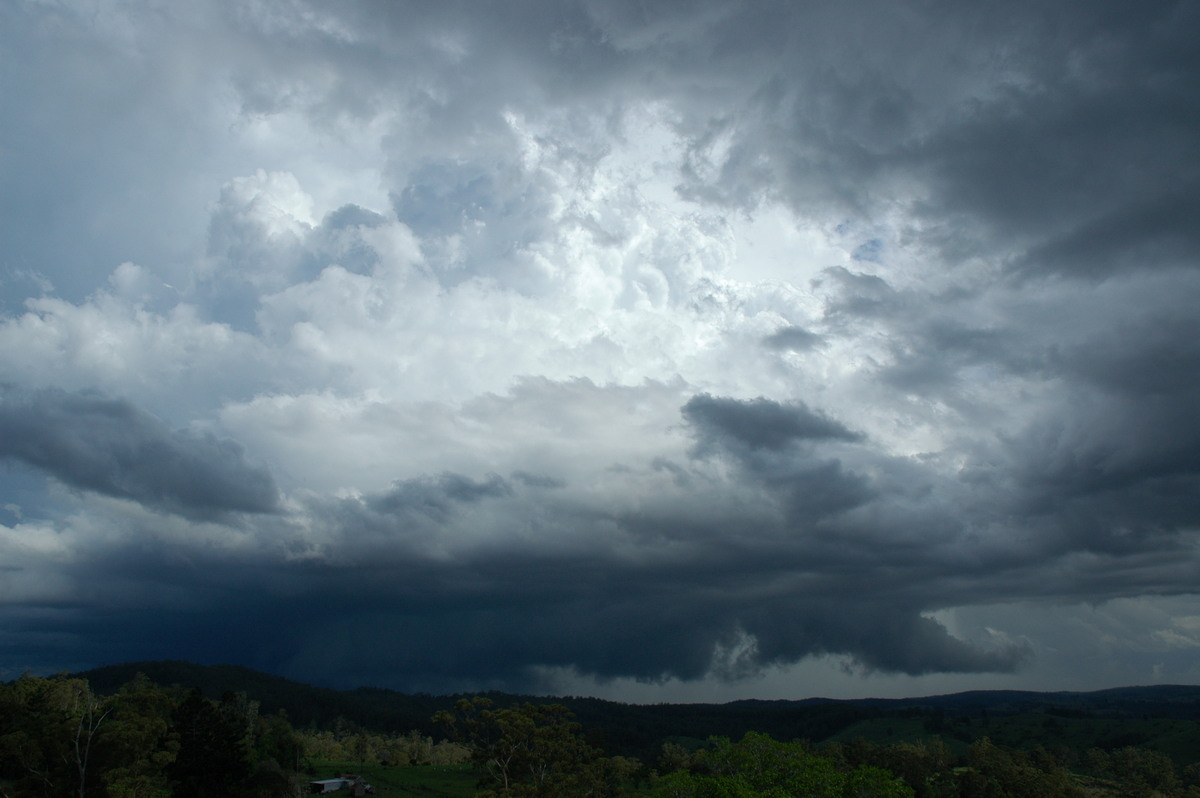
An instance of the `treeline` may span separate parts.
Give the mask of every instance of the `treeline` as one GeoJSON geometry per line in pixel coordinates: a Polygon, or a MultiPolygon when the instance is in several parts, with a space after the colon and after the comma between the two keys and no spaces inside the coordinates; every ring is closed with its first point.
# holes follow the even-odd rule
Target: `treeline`
{"type": "Polygon", "coordinates": [[[1176,798],[1200,798],[1200,768],[1195,763],[1178,770],[1170,758],[1160,753],[1131,747],[1109,752],[1093,749],[1079,762],[1064,751],[1055,754],[1041,748],[1030,751],[1002,747],[983,737],[956,756],[939,740],[878,746],[859,740],[849,744],[826,744],[815,748],[802,741],[782,743],[752,732],[735,744],[725,739],[710,740],[710,746],[693,755],[667,746],[663,753],[673,764],[651,793],[656,798],[698,798],[801,795],[828,798],[902,798],[1176,798]]]}
{"type": "Polygon", "coordinates": [[[426,719],[438,738],[419,730],[382,732],[339,717],[326,727],[295,728],[285,711],[266,712],[244,692],[228,691],[212,699],[194,687],[161,686],[140,675],[107,694],[96,693],[85,678],[26,676],[0,686],[0,798],[101,798],[290,798],[304,792],[316,761],[357,763],[364,768],[472,764],[479,779],[479,795],[491,798],[781,798],[800,795],[818,798],[1088,798],[1200,798],[1200,762],[1179,763],[1160,752],[1134,747],[1078,751],[1065,747],[1024,750],[1000,745],[984,737],[966,746],[937,737],[900,743],[783,741],[763,732],[711,737],[705,742],[680,737],[664,742],[649,756],[636,758],[605,746],[562,705],[495,701],[485,697],[466,698],[426,719]]]}
{"type": "MultiPolygon", "coordinates": [[[[584,726],[589,743],[609,752],[652,762],[664,739],[693,738],[698,742],[714,735],[737,740],[750,730],[781,740],[806,739],[816,742],[863,737],[880,744],[943,737],[959,754],[984,735],[997,744],[1023,749],[1070,747],[1081,758],[1090,747],[1111,751],[1131,746],[1165,752],[1180,766],[1190,763],[1200,749],[1200,686],[1153,686],[1080,693],[1048,693],[988,691],[907,699],[768,701],[741,701],[724,704],[632,705],[592,698],[562,697],[553,700],[569,708],[584,726]]],[[[334,729],[340,718],[376,734],[415,729],[430,737],[443,733],[430,720],[436,712],[451,707],[459,696],[435,696],[369,688],[338,690],[311,686],[238,666],[203,666],[176,660],[110,666],[83,673],[97,693],[111,694],[141,671],[157,684],[198,686],[208,698],[217,699],[226,692],[245,692],[271,714],[284,709],[295,728],[334,729]]],[[[487,693],[498,707],[538,700],[527,696],[487,693]]]]}
{"type": "Polygon", "coordinates": [[[588,744],[582,728],[564,706],[526,704],[496,709],[488,699],[459,700],[454,712],[439,712],[438,720],[470,746],[484,796],[491,798],[633,798],[789,798],[1058,798],[1200,798],[1200,766],[1194,763],[1178,770],[1170,758],[1160,753],[1130,747],[1112,751],[1090,750],[1080,762],[1067,749],[1053,753],[1041,747],[1032,751],[1004,748],[982,737],[957,755],[938,738],[919,743],[876,745],[860,740],[815,746],[805,741],[780,742],[763,733],[749,732],[736,742],[718,736],[694,751],[669,741],[652,767],[627,757],[611,756],[588,744]]]}
{"type": "Polygon", "coordinates": [[[738,743],[714,737],[707,748],[693,754],[678,746],[665,745],[658,769],[650,769],[636,759],[608,755],[587,743],[581,727],[564,706],[526,704],[496,709],[489,699],[460,700],[453,712],[440,712],[436,718],[461,739],[470,743],[481,790],[477,795],[487,798],[785,798],[913,798],[914,792],[893,774],[871,765],[853,765],[815,754],[802,743],[780,743],[763,734],[749,733],[738,743]]]}
{"type": "Polygon", "coordinates": [[[435,731],[430,719],[435,712],[453,704],[453,698],[408,694],[373,688],[338,690],[306,684],[236,665],[200,665],[188,662],[167,660],[131,663],[102,667],[73,675],[87,680],[96,692],[111,694],[140,673],[161,685],[179,684],[199,688],[207,697],[216,698],[227,692],[245,692],[270,712],[284,710],[296,728],[333,729],[340,717],[369,730],[418,729],[429,735],[435,731]]]}
{"type": "Polygon", "coordinates": [[[111,796],[115,798],[182,798],[235,797],[292,798],[302,778],[298,772],[304,753],[303,743],[283,714],[262,715],[245,694],[226,693],[219,701],[206,698],[197,690],[161,687],[140,676],[109,696],[96,694],[85,679],[24,677],[0,687],[0,788],[6,798],[111,796]]]}
{"type": "Polygon", "coordinates": [[[219,699],[207,699],[198,688],[163,687],[140,675],[107,696],[94,692],[86,679],[66,677],[42,678],[27,676],[0,686],[0,798],[87,796],[119,798],[289,798],[306,791],[314,759],[394,766],[463,764],[470,760],[471,751],[463,744],[434,739],[417,731],[389,734],[369,731],[340,717],[327,729],[294,729],[284,711],[267,714],[243,692],[226,691],[219,699]]]}

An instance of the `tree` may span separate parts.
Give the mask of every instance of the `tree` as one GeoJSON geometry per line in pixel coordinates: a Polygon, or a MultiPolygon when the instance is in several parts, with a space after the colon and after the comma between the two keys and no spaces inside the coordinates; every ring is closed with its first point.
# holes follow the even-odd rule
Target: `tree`
{"type": "Polygon", "coordinates": [[[440,712],[434,719],[474,746],[473,760],[481,775],[480,786],[487,789],[480,795],[495,798],[601,798],[620,794],[622,781],[629,776],[631,759],[606,759],[583,739],[580,726],[566,708],[560,705],[538,705],[527,703],[504,709],[495,709],[488,698],[458,701],[454,713],[440,712]]]}
{"type": "Polygon", "coordinates": [[[692,754],[680,744],[667,741],[663,743],[658,762],[659,769],[666,774],[679,770],[687,770],[693,762],[692,754]]]}
{"type": "Polygon", "coordinates": [[[111,713],[96,744],[105,768],[101,776],[108,795],[114,798],[164,798],[171,795],[167,772],[178,752],[178,740],[170,725],[175,702],[165,690],[149,681],[142,673],[121,688],[110,700],[111,713]]]}
{"type": "Polygon", "coordinates": [[[75,730],[72,743],[74,764],[77,774],[78,798],[86,798],[88,781],[88,768],[91,761],[93,746],[97,733],[111,712],[111,706],[104,700],[92,694],[86,680],[73,680],[73,705],[70,713],[76,717],[75,730]]]}
{"type": "Polygon", "coordinates": [[[1170,758],[1159,752],[1133,747],[1125,747],[1109,752],[1108,774],[1121,784],[1122,794],[1134,798],[1150,798],[1154,796],[1176,794],[1181,788],[1181,783],[1170,758]]]}
{"type": "Polygon", "coordinates": [[[58,677],[47,679],[26,676],[10,684],[0,684],[0,797],[5,798],[51,798],[103,796],[110,798],[199,798],[253,795],[257,798],[289,798],[297,792],[293,774],[284,769],[299,762],[299,741],[283,715],[261,717],[256,703],[239,694],[228,694],[218,705],[195,691],[181,698],[180,690],[167,691],[140,675],[110,696],[96,695],[85,679],[58,677]]]}
{"type": "Polygon", "coordinates": [[[174,793],[182,798],[206,798],[227,795],[247,782],[251,773],[241,719],[226,705],[216,706],[196,689],[192,691],[176,709],[173,716],[173,725],[179,741],[178,754],[170,769],[170,774],[176,786],[174,793]]]}
{"type": "Polygon", "coordinates": [[[1011,750],[994,745],[986,736],[972,744],[967,756],[967,767],[960,772],[957,779],[960,793],[965,798],[1067,798],[1083,795],[1082,790],[1072,780],[1066,770],[1049,760],[1043,759],[1041,768],[1035,765],[1032,757],[1024,751],[1011,750]]]}
{"type": "Polygon", "coordinates": [[[4,689],[0,704],[0,758],[4,774],[14,779],[20,794],[54,796],[75,795],[84,798],[97,784],[94,749],[97,736],[111,711],[107,701],[93,694],[86,680],[61,677],[46,679],[26,675],[4,689]]]}
{"type": "Polygon", "coordinates": [[[953,776],[949,771],[951,758],[950,753],[942,740],[937,737],[920,743],[904,742],[881,746],[875,746],[860,737],[848,743],[829,743],[822,748],[822,753],[834,759],[842,770],[864,766],[871,766],[890,772],[905,782],[919,798],[928,798],[951,792],[943,784],[953,776]]]}

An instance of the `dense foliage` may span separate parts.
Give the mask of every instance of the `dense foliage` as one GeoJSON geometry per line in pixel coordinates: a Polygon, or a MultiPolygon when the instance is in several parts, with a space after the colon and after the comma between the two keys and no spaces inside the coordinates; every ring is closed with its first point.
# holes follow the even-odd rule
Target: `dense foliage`
{"type": "Polygon", "coordinates": [[[110,796],[114,798],[193,798],[253,796],[265,798],[293,796],[301,777],[295,772],[303,752],[300,742],[284,716],[260,716],[257,703],[230,692],[215,702],[198,693],[160,687],[143,678],[134,680],[109,697],[94,694],[86,680],[67,678],[46,679],[27,676],[0,687],[0,786],[6,796],[43,796],[47,798],[110,796]]]}
{"type": "Polygon", "coordinates": [[[480,773],[481,796],[488,798],[612,798],[624,794],[625,788],[638,769],[638,763],[622,757],[607,757],[584,740],[581,727],[566,708],[560,705],[538,705],[527,703],[497,710],[489,698],[460,699],[453,712],[440,712],[436,719],[451,732],[470,744],[474,752],[472,758],[480,773]]]}
{"type": "Polygon", "coordinates": [[[749,733],[737,744],[721,737],[712,741],[712,747],[699,753],[688,768],[677,770],[658,780],[651,794],[656,798],[790,798],[794,796],[807,796],[811,798],[913,798],[913,790],[888,771],[868,765],[842,769],[834,759],[814,754],[802,743],[781,743],[761,734],[749,733]]]}

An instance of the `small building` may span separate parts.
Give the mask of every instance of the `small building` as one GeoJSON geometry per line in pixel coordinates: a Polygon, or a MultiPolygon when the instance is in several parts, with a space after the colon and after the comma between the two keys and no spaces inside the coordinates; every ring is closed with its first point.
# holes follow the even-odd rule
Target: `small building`
{"type": "Polygon", "coordinates": [[[347,788],[352,796],[363,796],[374,793],[374,788],[360,776],[344,774],[335,778],[310,781],[309,794],[324,794],[338,792],[347,788]]]}

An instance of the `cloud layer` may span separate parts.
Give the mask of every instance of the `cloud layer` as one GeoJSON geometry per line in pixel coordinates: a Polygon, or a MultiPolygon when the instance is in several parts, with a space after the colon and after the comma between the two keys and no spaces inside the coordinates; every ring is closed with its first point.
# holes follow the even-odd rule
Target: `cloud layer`
{"type": "Polygon", "coordinates": [[[496,687],[654,698],[922,692],[982,685],[1064,689],[1200,678],[1186,653],[1200,644],[1196,543],[1200,524],[1200,277],[1195,219],[1200,203],[1200,60],[1191,44],[1200,16],[1191,2],[1018,4],[997,12],[955,4],[517,2],[486,10],[474,4],[317,3],[51,4],[21,0],[0,12],[0,92],[11,110],[0,134],[3,258],[0,264],[0,630],[7,673],[166,657],[239,662],[318,682],[440,691],[496,687]],[[1082,655],[1110,663],[1092,678],[1074,665],[1082,655]]]}
{"type": "Polygon", "coordinates": [[[148,507],[188,515],[204,516],[224,512],[264,513],[274,510],[279,496],[268,472],[246,465],[241,447],[231,441],[169,431],[161,421],[122,401],[45,390],[28,395],[5,393],[0,401],[0,456],[23,462],[70,486],[104,495],[128,499],[148,507]]]}

